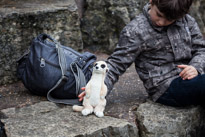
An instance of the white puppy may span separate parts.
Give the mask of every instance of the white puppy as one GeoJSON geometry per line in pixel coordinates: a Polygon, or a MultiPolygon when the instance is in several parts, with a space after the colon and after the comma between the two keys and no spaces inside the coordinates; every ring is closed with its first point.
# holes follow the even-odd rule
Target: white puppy
{"type": "Polygon", "coordinates": [[[80,106],[74,105],[73,108],[74,111],[81,111],[81,113],[85,116],[86,116],[94,112],[97,117],[103,117],[104,115],[103,111],[104,111],[106,105],[106,101],[105,97],[107,93],[107,87],[104,82],[106,74],[106,73],[108,70],[107,64],[103,61],[99,61],[94,64],[91,80],[90,78],[90,80],[87,84],[85,88],[85,92],[86,94],[84,97],[83,102],[83,106],[80,106]]]}

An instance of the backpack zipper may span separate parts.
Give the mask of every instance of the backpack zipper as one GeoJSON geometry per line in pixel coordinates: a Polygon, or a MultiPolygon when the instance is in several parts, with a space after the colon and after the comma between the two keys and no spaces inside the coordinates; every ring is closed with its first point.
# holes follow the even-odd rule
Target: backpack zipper
{"type": "Polygon", "coordinates": [[[45,59],[44,58],[40,58],[40,67],[45,67],[45,59]]]}
{"type": "Polygon", "coordinates": [[[58,68],[60,68],[60,66],[48,61],[41,57],[40,59],[39,57],[40,61],[40,67],[45,67],[46,64],[48,64],[58,68]]]}

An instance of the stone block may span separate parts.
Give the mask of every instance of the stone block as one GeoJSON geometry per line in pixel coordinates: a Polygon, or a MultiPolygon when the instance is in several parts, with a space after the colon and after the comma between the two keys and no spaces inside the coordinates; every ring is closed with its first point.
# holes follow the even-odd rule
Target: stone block
{"type": "Polygon", "coordinates": [[[137,121],[138,123],[138,127],[140,132],[140,136],[143,137],[200,137],[204,136],[204,132],[205,116],[205,111],[200,107],[177,108],[166,106],[151,102],[147,102],[140,105],[136,112],[137,121]]]}
{"type": "Polygon", "coordinates": [[[193,1],[193,3],[189,13],[190,13],[191,16],[195,18],[201,31],[204,36],[205,34],[205,9],[204,11],[205,5],[205,0],[197,0],[193,1]]]}
{"type": "Polygon", "coordinates": [[[2,110],[0,114],[2,119],[0,120],[4,125],[5,132],[8,137],[66,137],[108,137],[138,137],[138,130],[136,126],[130,123],[125,120],[114,118],[106,116],[102,118],[99,118],[94,115],[84,116],[80,113],[76,112],[73,112],[71,106],[59,105],[46,101],[44,101],[33,105],[21,108],[10,108],[2,110]]]}
{"type": "Polygon", "coordinates": [[[22,55],[24,51],[28,49],[33,38],[42,33],[46,33],[50,35],[60,42],[62,45],[69,46],[77,50],[82,50],[83,48],[81,34],[79,16],[76,4],[74,0],[57,0],[59,1],[52,0],[46,1],[36,0],[30,1],[32,0],[20,0],[16,1],[10,0],[0,1],[0,63],[0,85],[5,84],[12,83],[17,80],[15,74],[16,76],[16,60],[22,55]]]}
{"type": "Polygon", "coordinates": [[[87,6],[86,10],[82,19],[82,33],[84,46],[93,50],[100,50],[105,52],[110,53],[114,50],[118,41],[121,30],[125,27],[125,25],[129,23],[135,16],[139,14],[143,6],[146,2],[147,1],[139,0],[98,0],[100,1],[92,0],[86,0],[87,6]]]}

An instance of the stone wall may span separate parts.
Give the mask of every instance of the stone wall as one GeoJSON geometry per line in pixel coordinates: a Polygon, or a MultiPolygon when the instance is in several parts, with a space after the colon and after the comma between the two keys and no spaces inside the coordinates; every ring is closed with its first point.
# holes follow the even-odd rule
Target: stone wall
{"type": "Polygon", "coordinates": [[[87,0],[87,8],[82,19],[82,33],[84,45],[87,47],[89,47],[94,50],[101,50],[105,52],[111,53],[114,49],[118,41],[119,35],[119,34],[125,25],[131,21],[137,14],[139,14],[145,3],[145,1],[143,0],[102,0],[98,1],[94,0],[87,0]]]}
{"type": "Polygon", "coordinates": [[[205,7],[205,0],[195,0],[193,3],[192,7],[190,11],[190,14],[196,19],[199,26],[201,30],[201,31],[205,36],[205,9],[204,11],[205,7]]]}
{"type": "Polygon", "coordinates": [[[30,1],[24,1],[20,0],[16,2],[7,0],[4,4],[0,4],[0,66],[0,85],[13,82],[17,80],[15,74],[16,76],[16,61],[30,45],[32,39],[38,35],[38,34],[45,33],[49,34],[57,40],[61,41],[61,44],[69,46],[77,50],[82,50],[83,47],[80,28],[80,24],[79,20],[77,7],[74,0],[73,1],[61,0],[57,2],[53,3],[52,0],[47,2],[52,2],[52,4],[48,3],[44,3],[36,0],[32,2],[30,1]]]}

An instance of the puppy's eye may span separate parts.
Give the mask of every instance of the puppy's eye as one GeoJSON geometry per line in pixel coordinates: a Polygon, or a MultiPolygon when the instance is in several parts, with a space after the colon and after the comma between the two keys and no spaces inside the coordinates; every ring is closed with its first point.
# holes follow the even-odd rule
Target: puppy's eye
{"type": "Polygon", "coordinates": [[[103,64],[102,63],[101,68],[105,68],[105,65],[103,64]]]}
{"type": "Polygon", "coordinates": [[[94,66],[94,67],[97,66],[97,62],[94,66]]]}

